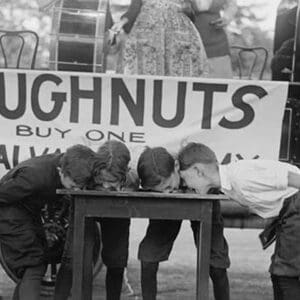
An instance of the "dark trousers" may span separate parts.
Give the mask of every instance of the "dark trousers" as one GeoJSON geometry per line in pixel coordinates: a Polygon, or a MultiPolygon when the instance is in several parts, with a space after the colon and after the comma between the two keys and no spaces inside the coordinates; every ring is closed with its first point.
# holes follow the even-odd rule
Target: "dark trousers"
{"type": "Polygon", "coordinates": [[[0,238],[2,255],[8,269],[20,279],[15,289],[13,299],[17,300],[21,299],[40,300],[40,285],[46,269],[46,265],[45,252],[47,248],[44,230],[41,221],[39,214],[34,215],[21,206],[2,206],[0,210],[0,238]]]}
{"type": "Polygon", "coordinates": [[[274,300],[285,300],[300,299],[300,278],[298,277],[291,277],[283,276],[271,275],[272,282],[273,286],[274,300]]]}
{"type": "MultiPolygon", "coordinates": [[[[175,240],[179,232],[181,225],[181,220],[150,220],[146,234],[139,247],[138,257],[141,261],[141,281],[143,300],[152,300],[156,299],[157,289],[157,274],[159,266],[159,262],[167,260],[171,252],[175,240]]],[[[224,229],[219,202],[214,202],[212,221],[212,237],[210,259],[210,278],[212,279],[214,291],[215,300],[229,300],[229,283],[226,270],[230,264],[228,253],[228,246],[223,234],[223,229],[224,229]]],[[[195,244],[198,245],[197,237],[198,237],[199,222],[192,220],[191,225],[193,231],[195,244]]]]}

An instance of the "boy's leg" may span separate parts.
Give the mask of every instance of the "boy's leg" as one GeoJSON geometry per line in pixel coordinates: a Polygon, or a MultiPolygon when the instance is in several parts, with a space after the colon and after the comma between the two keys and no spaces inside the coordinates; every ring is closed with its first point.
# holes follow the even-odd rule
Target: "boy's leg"
{"type": "Polygon", "coordinates": [[[120,297],[122,289],[123,277],[124,271],[124,267],[107,267],[106,280],[105,279],[106,289],[106,299],[109,300],[116,300],[120,299],[120,297]]]}
{"type": "Polygon", "coordinates": [[[39,217],[37,216],[33,218],[29,213],[21,208],[15,207],[2,207],[0,211],[0,240],[2,244],[2,250],[4,259],[8,267],[21,279],[16,288],[15,297],[19,297],[19,299],[40,299],[40,289],[41,281],[46,270],[45,259],[45,252],[46,242],[42,225],[39,221],[39,217]]]}
{"type": "Polygon", "coordinates": [[[273,286],[274,295],[275,299],[285,300],[290,299],[300,299],[300,282],[299,278],[300,270],[300,193],[298,192],[297,194],[285,200],[283,207],[280,213],[281,220],[276,235],[276,241],[274,253],[272,256],[270,270],[273,286]]]}
{"type": "Polygon", "coordinates": [[[69,224],[71,224],[70,225],[67,232],[65,244],[60,266],[59,270],[57,274],[55,285],[54,300],[67,300],[71,292],[72,284],[72,278],[73,274],[72,269],[73,268],[72,264],[73,232],[73,224],[72,219],[69,224]]]}
{"type": "Polygon", "coordinates": [[[274,298],[274,300],[282,300],[295,299],[299,299],[300,291],[300,284],[299,277],[292,277],[280,276],[272,275],[271,277],[273,286],[274,298]]]}
{"type": "Polygon", "coordinates": [[[41,280],[46,270],[46,265],[38,265],[40,266],[30,267],[26,268],[26,269],[22,278],[20,282],[16,286],[13,298],[15,300],[40,300],[40,292],[41,280]]]}
{"type": "Polygon", "coordinates": [[[157,291],[157,274],[159,263],[157,262],[149,262],[141,261],[141,284],[142,294],[143,300],[154,300],[156,299],[157,291]]]}
{"type": "Polygon", "coordinates": [[[157,273],[159,265],[159,262],[167,260],[169,256],[176,238],[180,229],[181,221],[173,220],[150,220],[149,225],[147,229],[146,235],[140,244],[138,253],[138,257],[141,261],[141,283],[143,300],[155,300],[157,292],[157,273]]]}
{"type": "Polygon", "coordinates": [[[120,218],[101,218],[100,220],[102,240],[102,257],[103,261],[107,268],[106,279],[106,300],[119,300],[120,298],[122,287],[124,270],[127,265],[128,258],[129,236],[130,219],[120,218]]]}
{"type": "Polygon", "coordinates": [[[209,274],[211,279],[212,279],[213,285],[214,296],[215,300],[229,300],[230,298],[229,282],[226,268],[216,268],[212,266],[210,266],[209,274]]]}
{"type": "MultiPolygon", "coordinates": [[[[221,213],[220,201],[216,201],[213,203],[212,220],[212,231],[211,242],[210,265],[210,271],[209,271],[213,286],[215,300],[230,300],[230,289],[229,282],[226,269],[229,268],[230,264],[229,254],[227,241],[224,236],[224,230],[223,219],[221,213]]],[[[194,240],[196,245],[198,245],[197,234],[198,228],[199,230],[198,222],[192,220],[191,224],[194,236],[194,240]]]]}

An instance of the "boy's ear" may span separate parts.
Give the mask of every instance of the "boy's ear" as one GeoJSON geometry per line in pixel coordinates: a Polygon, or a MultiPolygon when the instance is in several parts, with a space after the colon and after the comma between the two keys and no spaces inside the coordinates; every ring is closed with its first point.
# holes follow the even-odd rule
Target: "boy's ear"
{"type": "Polygon", "coordinates": [[[180,168],[179,162],[176,158],[174,168],[176,172],[179,172],[180,168]]]}
{"type": "Polygon", "coordinates": [[[203,177],[204,174],[203,165],[199,163],[197,163],[192,167],[195,169],[196,173],[199,177],[203,177]]]}
{"type": "Polygon", "coordinates": [[[62,175],[62,171],[61,167],[57,167],[57,169],[60,175],[61,173],[62,175]]]}

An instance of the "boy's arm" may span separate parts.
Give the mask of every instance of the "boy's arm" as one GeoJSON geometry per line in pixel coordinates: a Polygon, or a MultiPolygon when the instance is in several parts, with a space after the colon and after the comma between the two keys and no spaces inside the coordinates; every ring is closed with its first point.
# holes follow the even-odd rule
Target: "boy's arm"
{"type": "Polygon", "coordinates": [[[288,174],[288,186],[291,187],[298,189],[300,189],[300,174],[292,172],[289,171],[288,174]]]}
{"type": "Polygon", "coordinates": [[[13,204],[22,200],[34,194],[38,189],[39,184],[38,182],[39,178],[32,173],[29,168],[23,168],[19,169],[11,176],[4,177],[0,184],[0,205],[3,204],[7,205],[8,204],[13,204]]]}
{"type": "Polygon", "coordinates": [[[137,174],[133,169],[129,169],[128,174],[127,172],[126,181],[123,190],[126,191],[138,191],[139,189],[140,182],[139,178],[137,174]]]}

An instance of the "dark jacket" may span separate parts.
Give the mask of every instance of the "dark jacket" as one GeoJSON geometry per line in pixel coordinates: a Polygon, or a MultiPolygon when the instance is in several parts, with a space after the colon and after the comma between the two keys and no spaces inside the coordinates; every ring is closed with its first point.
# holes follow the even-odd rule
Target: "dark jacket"
{"type": "Polygon", "coordinates": [[[213,1],[211,8],[207,11],[199,12],[195,11],[194,23],[201,36],[206,52],[208,58],[224,56],[229,54],[229,45],[227,36],[224,28],[217,28],[209,23],[220,18],[221,16],[220,12],[223,8],[223,7],[226,2],[225,0],[221,0],[219,1],[213,1]]]}
{"type": "Polygon", "coordinates": [[[8,172],[0,181],[0,206],[11,206],[15,205],[24,208],[34,215],[40,215],[41,210],[46,203],[60,198],[62,196],[56,195],[56,189],[63,188],[57,168],[59,164],[62,154],[50,154],[29,159],[19,164],[8,172]]]}
{"type": "Polygon", "coordinates": [[[276,53],[279,49],[283,43],[285,41],[289,39],[294,38],[295,33],[296,15],[297,11],[297,7],[288,10],[283,13],[279,14],[276,19],[275,28],[274,41],[273,52],[276,53]]]}

